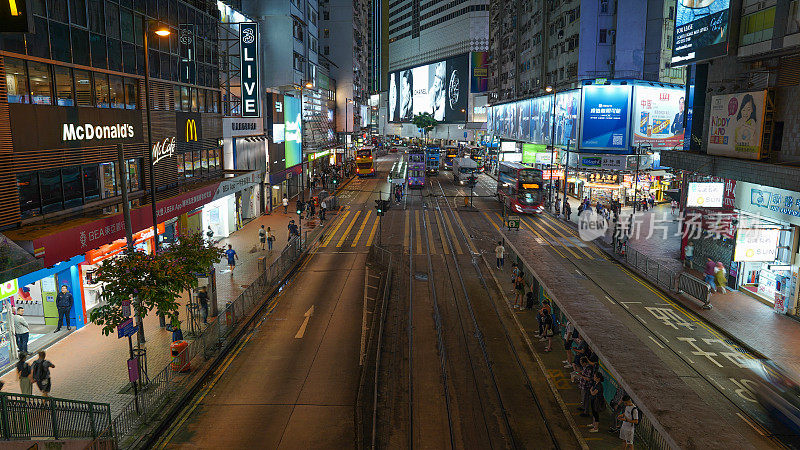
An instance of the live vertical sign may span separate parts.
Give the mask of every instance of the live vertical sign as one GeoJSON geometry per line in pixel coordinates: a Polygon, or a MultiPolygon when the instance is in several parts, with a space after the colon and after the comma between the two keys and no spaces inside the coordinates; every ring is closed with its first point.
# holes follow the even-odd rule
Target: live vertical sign
{"type": "Polygon", "coordinates": [[[241,69],[242,93],[242,117],[260,117],[258,82],[258,27],[257,23],[240,23],[240,43],[242,64],[241,69]]]}

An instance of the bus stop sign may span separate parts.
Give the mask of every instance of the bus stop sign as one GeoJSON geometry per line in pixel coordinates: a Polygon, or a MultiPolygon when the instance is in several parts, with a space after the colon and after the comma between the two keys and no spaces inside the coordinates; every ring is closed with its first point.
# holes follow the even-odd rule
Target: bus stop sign
{"type": "Polygon", "coordinates": [[[508,216],[507,223],[508,230],[509,229],[519,229],[520,225],[520,217],[518,216],[508,216]]]}

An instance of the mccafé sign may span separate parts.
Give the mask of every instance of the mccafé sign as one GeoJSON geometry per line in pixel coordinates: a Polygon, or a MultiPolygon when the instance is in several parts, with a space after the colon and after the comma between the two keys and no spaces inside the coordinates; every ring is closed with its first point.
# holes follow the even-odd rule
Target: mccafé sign
{"type": "Polygon", "coordinates": [[[78,125],[71,123],[63,123],[62,140],[66,142],[73,141],[107,140],[112,139],[125,139],[134,137],[134,129],[133,125],[125,123],[119,123],[112,125],[96,125],[89,123],[78,125]]]}
{"type": "Polygon", "coordinates": [[[176,141],[175,137],[170,137],[158,142],[153,145],[152,152],[152,160],[154,165],[163,159],[172,156],[175,152],[176,145],[176,141]]]}

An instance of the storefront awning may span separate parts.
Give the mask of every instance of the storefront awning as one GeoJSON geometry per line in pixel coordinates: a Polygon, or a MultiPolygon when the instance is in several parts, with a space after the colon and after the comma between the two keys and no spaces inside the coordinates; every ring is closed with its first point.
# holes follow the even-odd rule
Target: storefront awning
{"type": "MultiPolygon", "coordinates": [[[[125,237],[124,216],[120,213],[96,220],[76,219],[70,227],[68,223],[46,227],[36,226],[34,230],[19,229],[8,232],[9,236],[17,242],[22,242],[33,250],[34,256],[44,259],[44,266],[49,266],[95,249],[125,237]]],[[[254,171],[238,176],[219,180],[197,189],[157,202],[157,221],[160,223],[196,209],[214,200],[227,196],[244,189],[258,184],[263,176],[263,171],[254,171]]],[[[152,227],[152,211],[149,205],[131,210],[131,222],[134,233],[152,227]]]]}

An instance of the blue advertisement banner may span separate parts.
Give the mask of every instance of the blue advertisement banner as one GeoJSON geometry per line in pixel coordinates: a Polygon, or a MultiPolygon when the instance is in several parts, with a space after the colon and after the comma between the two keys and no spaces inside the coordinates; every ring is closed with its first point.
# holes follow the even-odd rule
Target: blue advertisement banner
{"type": "Polygon", "coordinates": [[[284,111],[285,133],[285,167],[290,167],[300,164],[302,160],[302,129],[301,106],[300,99],[288,96],[284,96],[284,111]]]}
{"type": "Polygon", "coordinates": [[[628,135],[630,115],[631,86],[625,85],[588,85],[583,87],[582,121],[581,126],[581,149],[603,150],[609,153],[625,153],[629,151],[628,144],[628,135]]]}

